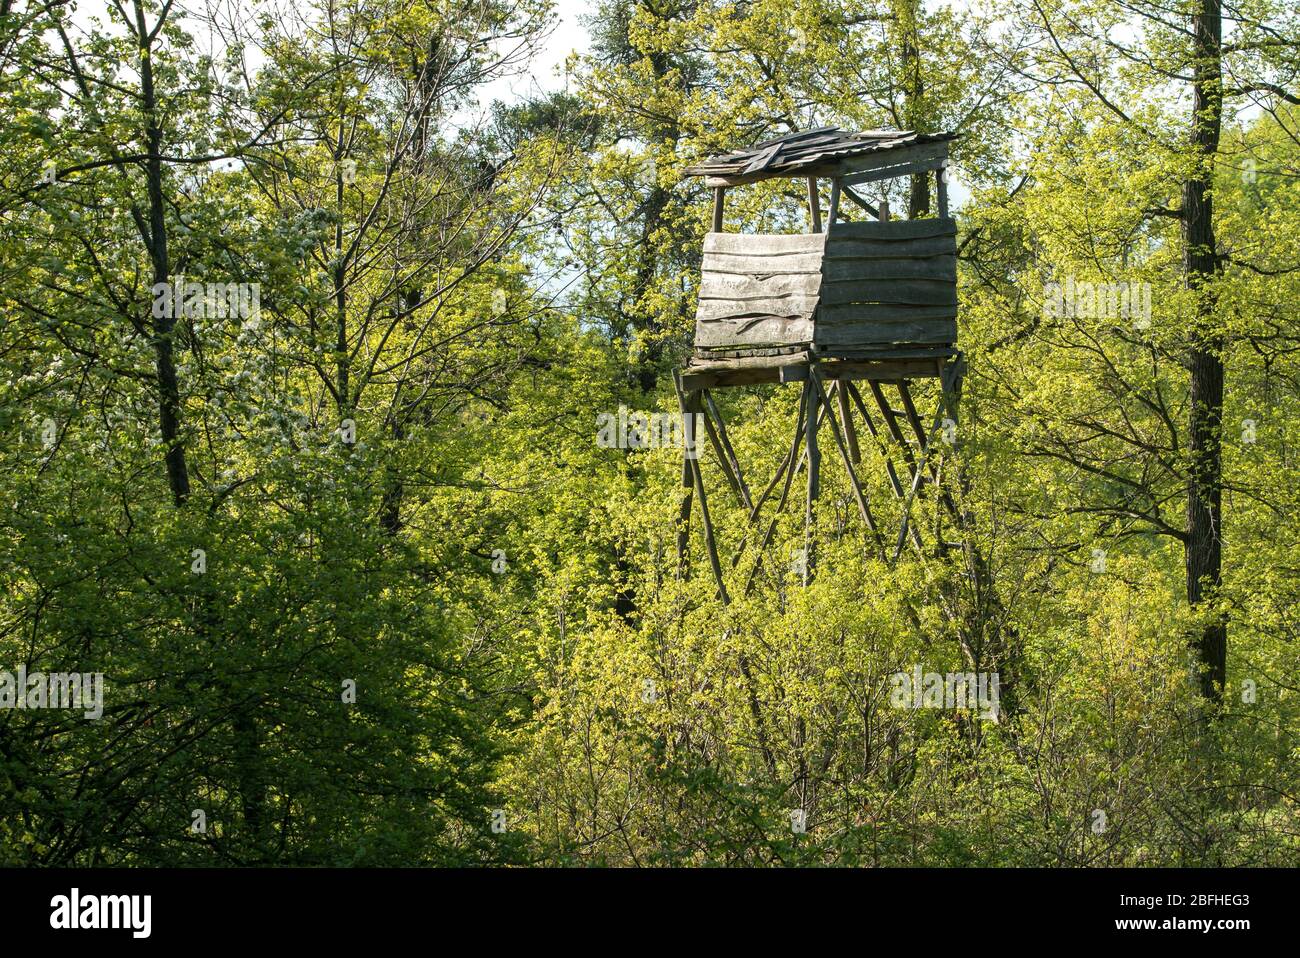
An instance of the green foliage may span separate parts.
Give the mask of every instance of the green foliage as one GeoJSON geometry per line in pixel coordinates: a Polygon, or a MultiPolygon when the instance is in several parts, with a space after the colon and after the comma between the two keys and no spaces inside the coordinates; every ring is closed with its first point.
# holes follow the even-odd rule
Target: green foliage
{"type": "MultiPolygon", "coordinates": [[[[544,2],[353,3],[258,18],[206,55],[209,25],[146,4],[156,35],[113,13],[88,26],[37,6],[0,16],[0,429],[0,670],[103,672],[103,717],[56,709],[0,709],[0,865],[354,865],[919,866],[1294,865],[1300,858],[1298,355],[1294,326],[1300,267],[1294,10],[1255,2],[1229,36],[1226,100],[1267,104],[1227,118],[1211,171],[1221,263],[1206,291],[1187,283],[1179,192],[1204,161],[1188,147],[1186,11],[1061,1],[966,11],[899,0],[603,3],[566,92],[476,112],[476,99],[542,41],[551,13],[544,2]],[[886,541],[875,543],[826,429],[812,583],[802,582],[802,473],[766,547],[729,559],[767,527],[751,521],[710,448],[700,458],[731,603],[719,602],[696,512],[679,562],[680,448],[608,449],[596,441],[601,414],[679,412],[670,374],[688,354],[709,191],[680,173],[699,157],[794,130],[823,125],[959,131],[961,344],[968,362],[958,437],[942,476],[984,564],[978,575],[960,549],[890,552],[902,514],[877,445],[864,433],[859,476],[886,541]],[[1189,603],[1185,567],[1189,353],[1209,333],[1222,342],[1223,578],[1206,602],[1189,603]],[[996,721],[968,709],[897,707],[896,675],[998,671],[1003,699],[996,721]],[[258,284],[255,315],[198,314],[158,323],[156,283],[258,284]],[[1051,309],[1052,284],[1147,284],[1149,318],[1051,309]],[[1220,619],[1229,623],[1228,684],[1219,705],[1198,696],[1188,636],[1220,619]],[[187,494],[169,469],[180,452],[187,494]]],[[[797,390],[761,385],[715,395],[752,489],[766,485],[795,433],[797,390]]],[[[728,194],[727,229],[805,231],[803,184],[772,182],[728,194]]],[[[906,178],[869,197],[926,216],[934,198],[906,178]]],[[[921,497],[910,518],[928,536],[944,521],[936,496],[921,497]]],[[[915,389],[925,411],[940,399],[930,383],[915,389]]]]}

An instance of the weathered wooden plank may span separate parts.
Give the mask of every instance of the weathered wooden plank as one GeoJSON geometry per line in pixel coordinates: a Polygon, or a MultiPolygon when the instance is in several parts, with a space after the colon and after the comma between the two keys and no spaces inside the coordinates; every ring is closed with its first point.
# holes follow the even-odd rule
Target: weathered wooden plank
{"type": "MultiPolygon", "coordinates": [[[[947,159],[949,146],[947,141],[938,141],[891,148],[844,160],[837,164],[838,169],[845,178],[864,172],[906,164],[947,159]]],[[[815,171],[807,171],[810,175],[815,171]]]]}
{"type": "Polygon", "coordinates": [[[926,306],[955,306],[957,302],[956,282],[944,280],[908,279],[858,280],[826,283],[821,292],[821,302],[827,305],[839,305],[853,303],[873,304],[877,303],[906,304],[926,306]]]}
{"type": "Polygon", "coordinates": [[[819,140],[824,138],[839,139],[839,128],[832,125],[801,131],[793,132],[770,138],[735,154],[739,157],[756,150],[768,147],[775,144],[800,144],[815,139],[819,140]]]}
{"type": "Polygon", "coordinates": [[[957,349],[952,344],[906,344],[880,343],[857,346],[837,345],[833,347],[818,347],[818,355],[824,358],[832,358],[849,360],[925,359],[943,360],[957,354],[957,349]]]}
{"type": "Polygon", "coordinates": [[[813,334],[813,324],[810,317],[761,316],[736,319],[726,318],[701,318],[696,325],[695,346],[700,349],[768,345],[792,345],[811,342],[813,334]]]}
{"type": "Polygon", "coordinates": [[[759,368],[740,370],[713,370],[705,368],[698,371],[688,371],[682,375],[682,381],[685,388],[695,389],[712,388],[723,386],[750,385],[764,383],[776,383],[781,381],[779,368],[759,368]]]}
{"type": "MultiPolygon", "coordinates": [[[[805,342],[800,344],[788,346],[782,345],[772,345],[748,347],[713,347],[696,350],[694,355],[703,361],[716,361],[741,358],[764,359],[771,360],[796,354],[802,354],[806,352],[810,344],[805,342]]],[[[871,347],[878,350],[887,347],[871,347]]]]}
{"type": "Polygon", "coordinates": [[[939,158],[930,159],[888,166],[844,176],[847,185],[858,185],[926,172],[937,169],[943,161],[939,158]]]}
{"type": "Polygon", "coordinates": [[[735,385],[792,381],[806,378],[807,353],[799,353],[792,355],[777,357],[761,357],[716,361],[695,359],[682,375],[683,387],[692,389],[705,388],[720,385],[735,385]]]}
{"type": "Polygon", "coordinates": [[[836,380],[857,380],[862,379],[892,381],[908,379],[938,377],[941,360],[933,358],[919,358],[917,359],[890,359],[875,361],[839,361],[833,360],[823,363],[820,372],[824,378],[836,380]]]}
{"type": "MultiPolygon", "coordinates": [[[[955,256],[955,242],[952,237],[941,236],[909,240],[866,240],[848,239],[834,240],[828,244],[825,254],[825,259],[837,259],[922,258],[932,256],[955,256]]],[[[841,229],[844,225],[859,225],[855,224],[840,224],[841,229]]]]}
{"type": "Polygon", "coordinates": [[[774,274],[764,272],[728,273],[705,270],[701,275],[699,294],[700,299],[734,299],[738,300],[782,296],[795,294],[816,296],[823,278],[814,272],[774,274]]]}
{"type": "Polygon", "coordinates": [[[816,320],[819,327],[826,326],[848,325],[893,320],[911,320],[956,319],[957,309],[953,306],[890,305],[884,304],[852,304],[848,305],[824,305],[819,308],[816,320]]]}
{"type": "Polygon", "coordinates": [[[827,233],[778,235],[764,234],[733,234],[712,232],[705,235],[703,248],[706,255],[713,252],[734,254],[763,255],[786,253],[819,253],[824,249],[827,233]]]}
{"type": "Polygon", "coordinates": [[[697,311],[697,321],[703,321],[727,318],[741,319],[746,318],[758,319],[769,316],[784,317],[810,317],[817,306],[818,297],[793,294],[787,297],[766,297],[750,299],[701,299],[697,311]]]}
{"type": "Polygon", "coordinates": [[[754,255],[746,254],[706,253],[702,261],[702,267],[705,272],[748,274],[756,273],[769,275],[807,273],[820,274],[823,254],[819,251],[815,253],[785,253],[754,255]]]}
{"type": "Polygon", "coordinates": [[[781,144],[778,142],[769,147],[752,159],[750,163],[744,169],[743,173],[748,174],[752,174],[764,170],[773,162],[781,148],[781,144]]]}
{"type": "Polygon", "coordinates": [[[716,359],[709,357],[695,357],[691,361],[687,371],[692,372],[702,368],[713,369],[774,368],[782,366],[803,364],[807,362],[808,351],[804,349],[776,356],[756,356],[716,359]]]}
{"type": "MultiPolygon", "coordinates": [[[[815,161],[822,157],[862,149],[862,143],[845,143],[840,133],[830,133],[821,135],[811,135],[796,142],[787,140],[781,144],[780,155],[771,166],[782,168],[815,161]]],[[[737,163],[733,162],[729,169],[720,167],[712,169],[711,172],[723,175],[736,172],[737,163]]]]}
{"type": "Polygon", "coordinates": [[[955,320],[928,319],[915,321],[881,321],[848,325],[824,325],[818,322],[815,332],[815,342],[819,348],[832,348],[838,346],[865,346],[877,343],[951,344],[956,342],[957,328],[955,320]]]}
{"type": "Polygon", "coordinates": [[[840,239],[907,240],[940,236],[956,236],[956,222],[950,218],[930,218],[928,219],[847,222],[836,225],[830,233],[829,244],[833,245],[840,239]]]}
{"type": "Polygon", "coordinates": [[[828,285],[841,281],[866,279],[872,280],[919,279],[956,282],[956,257],[952,255],[916,258],[890,258],[826,259],[823,266],[823,278],[828,285]]]}
{"type": "MultiPolygon", "coordinates": [[[[789,366],[758,366],[742,368],[729,368],[712,364],[692,365],[681,376],[683,388],[695,389],[763,383],[790,382],[806,379],[807,368],[806,364],[789,366]]],[[[940,361],[933,359],[891,359],[879,361],[831,361],[821,364],[820,373],[825,379],[844,380],[857,380],[862,379],[888,381],[932,377],[938,376],[940,361]]]]}

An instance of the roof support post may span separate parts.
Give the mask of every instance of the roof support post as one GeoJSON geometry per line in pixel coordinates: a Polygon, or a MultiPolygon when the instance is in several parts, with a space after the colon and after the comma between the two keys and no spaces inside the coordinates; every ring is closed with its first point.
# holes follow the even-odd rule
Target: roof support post
{"type": "Polygon", "coordinates": [[[819,202],[820,204],[816,177],[808,177],[808,192],[811,223],[811,233],[822,233],[822,223],[819,202]]]}
{"type": "Polygon", "coordinates": [[[712,232],[719,233],[723,231],[723,221],[724,203],[726,187],[719,186],[714,188],[714,200],[712,220],[712,232]]]}

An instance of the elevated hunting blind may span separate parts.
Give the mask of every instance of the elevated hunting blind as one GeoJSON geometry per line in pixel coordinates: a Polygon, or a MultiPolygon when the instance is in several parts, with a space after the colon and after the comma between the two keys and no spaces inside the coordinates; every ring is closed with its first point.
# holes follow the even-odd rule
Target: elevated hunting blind
{"type": "Polygon", "coordinates": [[[956,354],[956,227],[948,214],[945,172],[951,135],[884,132],[847,133],[825,128],[791,135],[708,160],[687,170],[688,175],[703,176],[715,192],[712,232],[705,236],[695,335],[695,352],[687,373],[688,381],[717,385],[780,380],[784,367],[800,367],[813,355],[824,361],[867,362],[884,373],[887,363],[896,375],[937,375],[940,363],[956,354]],[[723,210],[727,189],[775,178],[805,179],[808,188],[810,232],[791,235],[723,233],[723,210]],[[921,220],[891,219],[887,204],[868,203],[854,187],[920,175],[935,179],[938,216],[921,220]],[[823,227],[818,180],[830,181],[829,206],[823,227]],[[850,221],[840,215],[846,198],[868,217],[850,221]]]}
{"type": "MultiPolygon", "coordinates": [[[[949,215],[946,175],[951,134],[875,131],[851,133],[828,127],[789,135],[706,160],[686,170],[714,189],[712,229],[704,238],[693,354],[676,378],[682,411],[702,423],[723,475],[756,527],[741,534],[733,570],[747,548],[759,552],[744,581],[748,593],[776,527],[774,514],[760,536],[762,508],[785,479],[775,510],[784,510],[794,474],[807,470],[803,580],[812,576],[814,514],[820,471],[819,430],[828,421],[872,550],[892,562],[908,544],[923,553],[963,549],[976,579],[982,565],[963,532],[959,541],[946,541],[940,520],[928,549],[911,517],[914,499],[932,496],[963,531],[967,523],[944,476],[942,453],[956,447],[956,408],[963,365],[957,348],[956,225],[949,215]],[[802,382],[803,388],[793,441],[766,488],[756,496],[750,492],[711,389],[752,384],[802,382]],[[731,189],[774,178],[799,180],[807,188],[809,232],[790,235],[724,233],[725,194],[731,189]],[[884,510],[870,501],[858,474],[868,458],[858,440],[862,423],[889,479],[899,528],[891,543],[883,533],[884,510]],[[886,199],[872,204],[859,189],[905,178],[913,206],[927,211],[933,181],[936,217],[892,219],[886,199]],[[909,380],[939,379],[938,409],[928,430],[918,414],[909,380]],[[829,180],[829,203],[823,220],[821,183],[829,180]]],[[[730,601],[698,457],[688,451],[683,463],[683,494],[678,537],[679,558],[686,568],[692,500],[697,498],[710,562],[722,601],[730,601]]]]}

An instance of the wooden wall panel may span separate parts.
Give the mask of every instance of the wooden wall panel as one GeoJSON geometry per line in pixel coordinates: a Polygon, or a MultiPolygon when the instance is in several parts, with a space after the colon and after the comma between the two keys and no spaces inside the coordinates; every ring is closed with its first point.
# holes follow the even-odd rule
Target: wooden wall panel
{"type": "Polygon", "coordinates": [[[814,343],[825,352],[854,348],[951,345],[957,343],[956,230],[951,218],[835,223],[825,234],[765,235],[709,233],[705,240],[696,327],[696,347],[702,350],[766,348],[814,343]]]}

